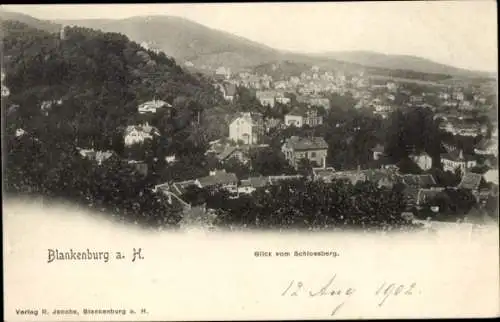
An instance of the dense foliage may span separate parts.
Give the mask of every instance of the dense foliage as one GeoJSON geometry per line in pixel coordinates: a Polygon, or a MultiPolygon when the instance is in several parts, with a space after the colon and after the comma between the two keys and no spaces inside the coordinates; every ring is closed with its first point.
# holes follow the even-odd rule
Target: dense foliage
{"type": "Polygon", "coordinates": [[[359,183],[355,185],[342,181],[336,181],[331,184],[304,180],[290,180],[274,185],[258,189],[250,195],[242,195],[237,199],[231,199],[229,193],[222,191],[213,191],[194,188],[188,191],[184,196],[189,201],[195,203],[205,203],[208,208],[217,209],[218,215],[217,224],[224,227],[290,228],[307,229],[357,228],[372,229],[396,229],[400,227],[408,227],[408,223],[401,217],[401,213],[404,209],[405,205],[402,194],[395,190],[388,190],[380,189],[370,183],[359,183]]]}
{"type": "Polygon", "coordinates": [[[184,174],[194,175],[203,168],[202,160],[197,162],[203,154],[208,137],[203,116],[214,105],[222,101],[220,94],[208,81],[199,76],[186,73],[163,53],[157,54],[142,48],[122,35],[75,27],[65,29],[64,37],[31,28],[19,22],[3,21],[6,83],[12,95],[2,101],[6,111],[6,150],[8,155],[6,167],[6,187],[8,192],[30,192],[57,197],[68,197],[73,200],[113,211],[133,220],[145,219],[147,223],[162,221],[170,224],[176,222],[177,212],[158,200],[149,190],[157,179],[137,173],[133,165],[119,161],[99,165],[83,158],[78,154],[78,148],[94,148],[98,150],[113,150],[118,153],[118,159],[125,157],[144,159],[155,174],[159,173],[170,179],[177,179],[184,174]],[[149,146],[125,148],[123,142],[125,126],[138,124],[147,121],[159,128],[161,139],[150,141],[149,146]],[[157,98],[164,100],[174,105],[169,113],[161,113],[147,120],[136,112],[140,103],[157,98]],[[174,151],[181,160],[187,160],[195,169],[180,165],[181,171],[165,166],[164,157],[174,151]],[[27,134],[16,136],[17,129],[23,129],[27,134]]]}

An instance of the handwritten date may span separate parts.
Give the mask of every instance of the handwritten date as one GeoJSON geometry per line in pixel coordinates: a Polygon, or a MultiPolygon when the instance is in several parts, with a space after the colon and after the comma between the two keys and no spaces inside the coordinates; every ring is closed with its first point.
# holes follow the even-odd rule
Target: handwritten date
{"type": "MultiPolygon", "coordinates": [[[[335,274],[324,284],[317,288],[312,288],[306,287],[302,281],[290,281],[280,296],[288,296],[293,297],[297,296],[318,297],[334,297],[340,301],[340,303],[333,310],[331,314],[333,316],[342,308],[349,298],[358,293],[357,288],[337,285],[337,274],[335,274]]],[[[404,284],[388,282],[383,282],[370,292],[373,295],[377,302],[377,307],[382,307],[387,302],[389,298],[394,297],[412,296],[416,291],[417,284],[413,282],[404,284]]]]}

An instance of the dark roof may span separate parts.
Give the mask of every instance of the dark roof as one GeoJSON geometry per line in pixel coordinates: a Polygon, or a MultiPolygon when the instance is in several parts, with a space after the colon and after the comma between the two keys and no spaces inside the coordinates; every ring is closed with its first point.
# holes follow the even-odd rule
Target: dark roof
{"type": "Polygon", "coordinates": [[[270,183],[269,179],[270,178],[261,176],[262,177],[250,177],[247,179],[241,180],[241,186],[246,187],[250,186],[256,188],[264,187],[270,183]]]}
{"type": "Polygon", "coordinates": [[[464,153],[460,153],[462,152],[458,150],[454,150],[447,153],[441,154],[441,158],[444,159],[453,161],[457,162],[458,161],[469,161],[474,160],[474,157],[470,155],[464,153]]]}
{"type": "Polygon", "coordinates": [[[241,149],[235,146],[226,146],[224,150],[216,156],[220,160],[224,160],[231,156],[234,152],[239,151],[237,150],[241,151],[241,149]]]}
{"type": "Polygon", "coordinates": [[[384,153],[385,149],[384,146],[383,146],[379,144],[378,144],[373,148],[372,149],[373,152],[377,152],[384,153]]]}
{"type": "Polygon", "coordinates": [[[418,198],[417,200],[419,205],[421,205],[424,203],[429,201],[430,200],[443,192],[444,188],[441,188],[437,189],[419,189],[418,192],[418,198]]]}
{"type": "Polygon", "coordinates": [[[467,189],[476,190],[478,189],[481,182],[482,176],[481,174],[471,173],[465,173],[463,176],[461,181],[458,187],[467,189]]]}
{"type": "Polygon", "coordinates": [[[194,186],[195,184],[195,180],[189,180],[185,181],[172,183],[172,192],[177,193],[175,194],[181,195],[185,193],[187,188],[190,186],[194,186]]]}
{"type": "Polygon", "coordinates": [[[337,171],[333,168],[332,167],[328,168],[313,168],[313,174],[320,177],[329,176],[336,172],[337,171]]]}
{"type": "Polygon", "coordinates": [[[328,149],[328,145],[325,140],[321,137],[301,138],[297,136],[293,136],[289,138],[288,138],[285,143],[288,147],[294,150],[309,150],[328,149]]]}
{"type": "Polygon", "coordinates": [[[198,179],[199,182],[202,187],[216,186],[217,185],[235,184],[239,181],[234,173],[218,172],[217,172],[213,175],[211,175],[198,179]]]}
{"type": "Polygon", "coordinates": [[[351,182],[352,184],[356,184],[359,181],[365,181],[367,178],[366,174],[362,172],[358,171],[344,171],[340,172],[332,173],[329,177],[330,179],[341,180],[347,180],[351,182]]]}
{"type": "Polygon", "coordinates": [[[299,116],[306,117],[308,113],[308,109],[302,106],[297,106],[293,108],[287,115],[294,115],[299,116]]]}
{"type": "Polygon", "coordinates": [[[365,170],[361,171],[365,176],[368,181],[375,182],[379,182],[379,181],[384,179],[392,182],[395,183],[399,181],[399,177],[395,171],[390,169],[367,169],[369,170],[365,170]]]}
{"type": "Polygon", "coordinates": [[[402,176],[403,183],[409,186],[412,186],[421,188],[425,188],[430,187],[436,184],[436,182],[433,176],[429,174],[417,175],[411,174],[407,174],[402,176]]]}

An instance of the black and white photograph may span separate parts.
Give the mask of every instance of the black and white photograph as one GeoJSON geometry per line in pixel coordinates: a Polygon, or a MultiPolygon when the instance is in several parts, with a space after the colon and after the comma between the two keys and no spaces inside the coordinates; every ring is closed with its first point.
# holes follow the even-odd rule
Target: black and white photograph
{"type": "Polygon", "coordinates": [[[500,315],[498,241],[498,69],[497,10],[495,1],[310,2],[306,3],[80,4],[1,5],[0,11],[1,33],[3,218],[6,321],[322,319],[387,318],[491,317],[500,315]]]}

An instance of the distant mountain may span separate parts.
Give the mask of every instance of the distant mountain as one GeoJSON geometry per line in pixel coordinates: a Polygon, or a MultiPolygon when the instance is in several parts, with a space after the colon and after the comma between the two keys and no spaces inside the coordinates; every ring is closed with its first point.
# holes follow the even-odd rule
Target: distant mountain
{"type": "Polygon", "coordinates": [[[435,62],[431,60],[415,56],[407,55],[391,55],[368,51],[343,51],[339,52],[329,52],[320,54],[315,56],[325,57],[363,65],[369,67],[397,70],[410,70],[422,73],[443,74],[458,76],[489,76],[487,72],[472,71],[451,66],[435,62]]]}
{"type": "Polygon", "coordinates": [[[279,51],[261,44],[221,31],[209,28],[197,23],[182,18],[170,16],[148,16],[144,17],[135,17],[118,20],[61,20],[57,23],[82,26],[94,29],[98,29],[108,32],[118,32],[126,35],[131,39],[139,43],[145,42],[154,45],[169,55],[180,61],[190,61],[197,65],[225,66],[235,68],[240,68],[246,66],[252,66],[264,62],[278,59],[281,54],[279,51]]]}
{"type": "Polygon", "coordinates": [[[369,72],[388,74],[388,70],[396,70],[398,75],[401,71],[410,70],[420,73],[429,73],[462,77],[467,76],[480,77],[491,76],[491,74],[466,70],[434,62],[420,57],[401,55],[386,55],[374,52],[365,51],[331,52],[316,54],[302,54],[278,50],[262,44],[222,31],[210,28],[195,22],[179,17],[159,15],[153,16],[140,16],[122,19],[57,20],[53,22],[39,20],[24,14],[0,11],[2,17],[23,22],[33,27],[51,32],[58,31],[61,25],[75,25],[104,31],[121,33],[139,43],[145,42],[161,50],[181,63],[189,61],[199,68],[204,65],[212,68],[220,66],[230,67],[234,71],[244,69],[252,69],[256,66],[267,64],[282,63],[287,61],[299,64],[314,65],[327,69],[358,70],[365,66],[370,67],[369,72]]]}
{"type": "Polygon", "coordinates": [[[325,57],[318,57],[274,49],[268,46],[222,31],[210,28],[192,21],[178,17],[161,15],[163,16],[141,16],[118,20],[102,19],[76,20],[56,20],[60,24],[76,25],[111,32],[117,32],[125,34],[131,39],[139,43],[145,42],[153,45],[180,62],[190,61],[198,67],[205,66],[213,68],[220,66],[230,67],[234,71],[246,69],[252,69],[256,66],[275,63],[292,62],[299,64],[316,65],[322,68],[335,69],[359,69],[361,66],[325,57]]]}
{"type": "Polygon", "coordinates": [[[34,28],[46,31],[50,33],[57,32],[60,30],[61,26],[60,24],[49,21],[44,20],[40,20],[31,16],[24,14],[5,10],[0,7],[0,22],[8,20],[13,20],[21,22],[33,28],[34,28]]]}

